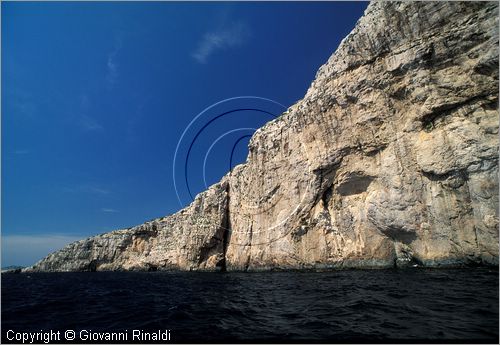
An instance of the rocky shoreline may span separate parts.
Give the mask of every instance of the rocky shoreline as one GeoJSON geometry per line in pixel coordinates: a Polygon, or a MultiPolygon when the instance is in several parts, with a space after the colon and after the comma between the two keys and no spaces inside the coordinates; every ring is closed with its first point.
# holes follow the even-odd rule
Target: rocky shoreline
{"type": "Polygon", "coordinates": [[[28,272],[136,270],[241,271],[308,269],[419,267],[456,267],[480,265],[498,266],[498,157],[499,149],[498,127],[498,2],[373,2],[327,63],[320,68],[305,97],[252,135],[247,162],[236,167],[219,182],[197,196],[191,205],[176,213],[128,229],[118,230],[72,243],[22,271],[28,272]]]}

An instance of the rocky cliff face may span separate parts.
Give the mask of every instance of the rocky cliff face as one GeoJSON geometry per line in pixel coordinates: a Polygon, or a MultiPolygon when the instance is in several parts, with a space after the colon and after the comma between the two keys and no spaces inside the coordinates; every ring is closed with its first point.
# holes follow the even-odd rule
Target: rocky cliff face
{"type": "Polygon", "coordinates": [[[320,70],[304,98],[275,120],[258,130],[251,139],[247,162],[237,167],[218,183],[199,195],[191,205],[175,214],[125,230],[120,230],[76,242],[47,257],[28,269],[52,271],[137,269],[228,270],[254,270],[276,268],[387,267],[412,265],[439,266],[486,263],[498,266],[498,88],[498,4],[494,2],[469,3],[449,2],[377,2],[371,4],[350,35],[343,40],[336,52],[320,70]]]}

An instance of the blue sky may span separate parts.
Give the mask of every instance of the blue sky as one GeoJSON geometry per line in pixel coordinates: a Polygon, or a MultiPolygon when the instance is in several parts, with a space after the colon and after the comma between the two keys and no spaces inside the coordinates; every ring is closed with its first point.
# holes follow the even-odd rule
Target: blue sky
{"type": "Polygon", "coordinates": [[[68,242],[115,229],[132,226],[154,218],[175,212],[191,200],[185,181],[185,175],[192,195],[196,194],[215,182],[228,171],[230,156],[233,151],[233,166],[246,159],[248,138],[253,129],[263,125],[302,97],[313,79],[317,70],[334,51],[340,42],[352,29],[368,4],[363,2],[299,3],[232,3],[106,2],[42,3],[2,2],[2,147],[2,266],[15,264],[28,265],[68,242]],[[203,126],[219,115],[234,111],[215,120],[196,136],[203,126]],[[254,96],[268,99],[250,98],[221,101],[237,96],[254,96]],[[205,109],[211,107],[189,127],[190,122],[205,109]],[[186,167],[185,160],[190,145],[195,137],[186,167]],[[240,111],[235,109],[260,109],[240,111]]]}

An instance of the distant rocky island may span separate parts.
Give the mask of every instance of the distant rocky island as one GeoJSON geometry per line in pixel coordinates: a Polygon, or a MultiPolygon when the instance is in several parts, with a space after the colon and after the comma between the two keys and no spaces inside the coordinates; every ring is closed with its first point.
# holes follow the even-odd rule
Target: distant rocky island
{"type": "Polygon", "coordinates": [[[176,213],[127,229],[114,231],[72,243],[22,271],[185,270],[218,271],[292,269],[419,267],[447,267],[485,264],[498,266],[499,242],[498,215],[498,156],[499,152],[498,75],[498,2],[373,2],[337,50],[320,69],[305,96],[279,117],[258,130],[250,140],[248,160],[223,177],[221,181],[198,195],[192,204],[176,213]]]}
{"type": "Polygon", "coordinates": [[[20,273],[24,267],[22,266],[10,265],[12,266],[6,266],[1,268],[1,273],[20,273]]]}

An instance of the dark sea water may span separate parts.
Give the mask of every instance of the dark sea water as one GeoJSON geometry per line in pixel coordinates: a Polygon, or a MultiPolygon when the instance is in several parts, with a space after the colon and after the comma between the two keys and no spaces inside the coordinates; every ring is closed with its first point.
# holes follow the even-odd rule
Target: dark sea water
{"type": "Polygon", "coordinates": [[[1,284],[2,343],[7,343],[6,332],[12,330],[20,332],[58,330],[75,330],[78,343],[78,331],[107,332],[127,331],[131,343],[131,330],[170,330],[170,342],[326,342],[330,343],[347,342],[498,342],[499,320],[498,270],[478,268],[474,269],[351,270],[326,272],[207,273],[127,272],[3,274],[1,284]]]}

